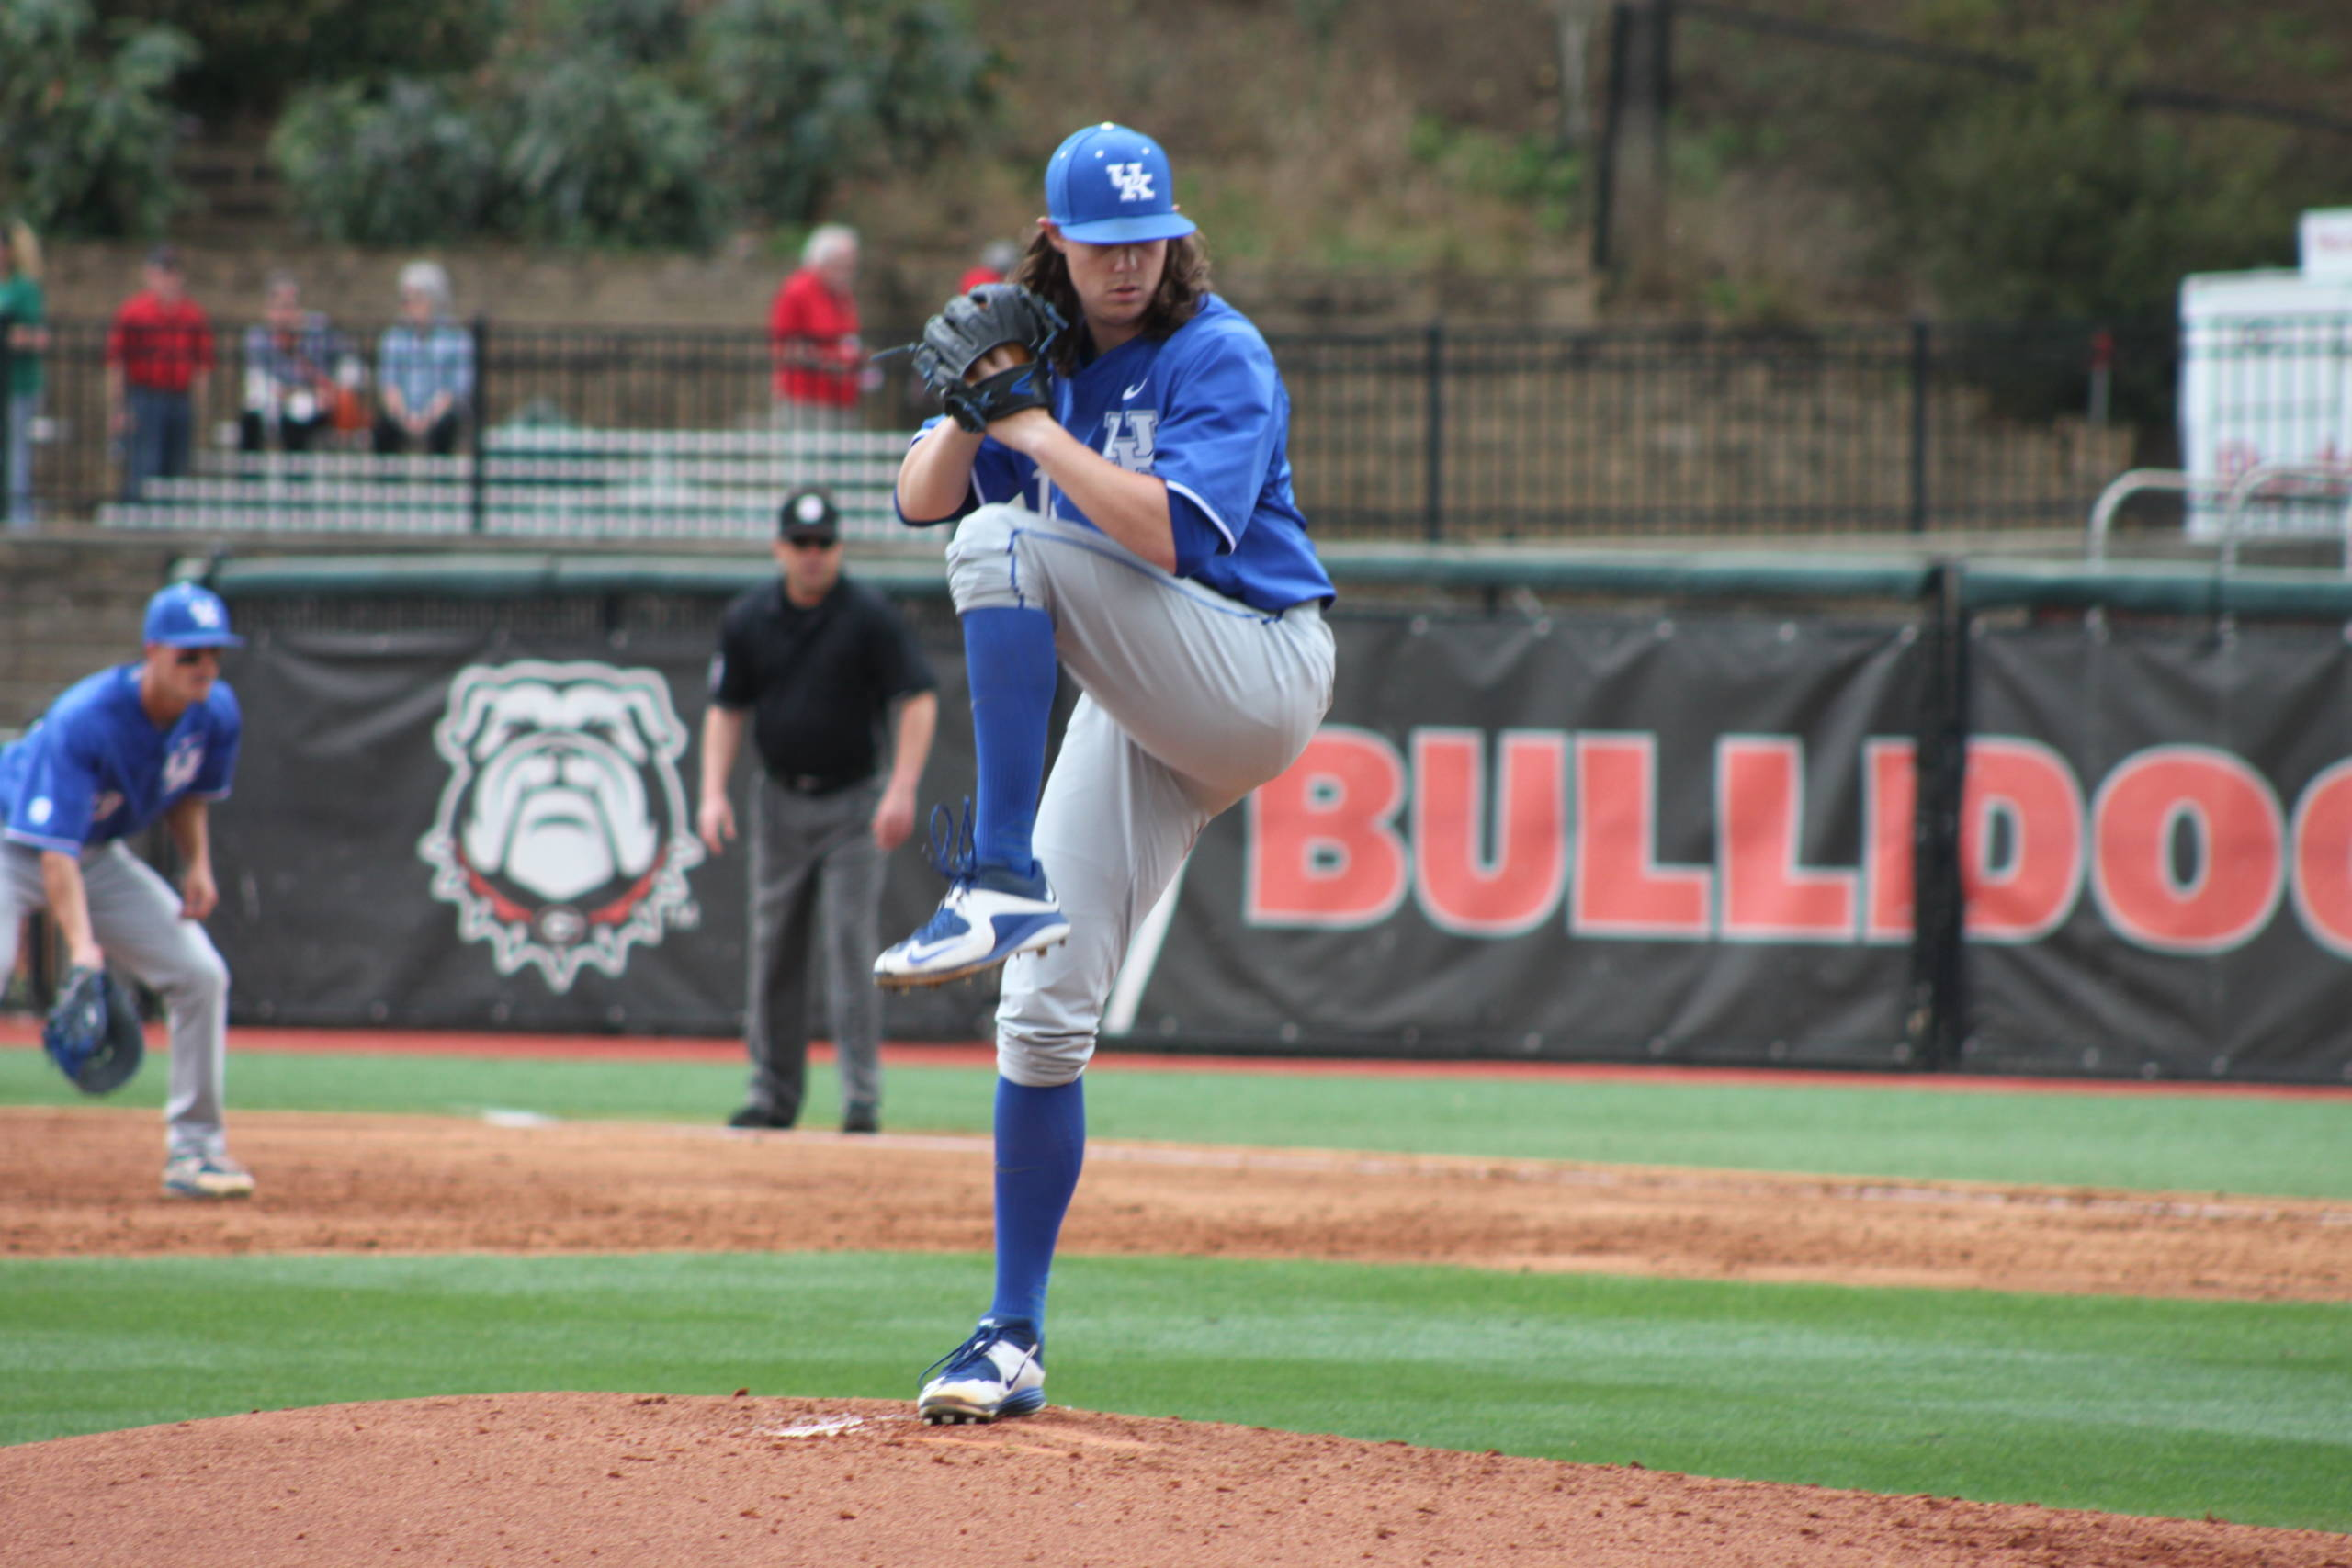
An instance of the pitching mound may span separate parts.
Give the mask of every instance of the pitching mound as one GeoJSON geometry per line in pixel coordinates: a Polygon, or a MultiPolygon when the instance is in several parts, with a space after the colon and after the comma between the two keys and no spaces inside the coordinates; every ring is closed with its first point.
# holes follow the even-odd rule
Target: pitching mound
{"type": "Polygon", "coordinates": [[[1900,1562],[1911,1568],[2121,1564],[2154,1568],[2348,1568],[2344,1536],[1736,1482],[1056,1408],[995,1427],[924,1427],[901,1403],[530,1393],[340,1405],[177,1424],[0,1450],[0,1495],[9,1498],[9,1561],[146,1568],[159,1562],[235,1562],[252,1568],[360,1562],[903,1565],[935,1561],[1100,1568],[1567,1563],[1583,1568],[1827,1568],[1900,1562]]]}

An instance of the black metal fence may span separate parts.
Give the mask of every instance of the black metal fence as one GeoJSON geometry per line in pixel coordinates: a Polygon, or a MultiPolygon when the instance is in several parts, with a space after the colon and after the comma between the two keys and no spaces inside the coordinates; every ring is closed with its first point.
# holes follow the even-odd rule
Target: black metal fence
{"type": "MultiPolygon", "coordinates": [[[[2168,382],[2169,343],[2145,331],[2120,339],[2087,331],[1918,324],[1805,332],[1733,332],[1690,327],[1564,332],[1450,331],[1437,324],[1409,335],[1285,338],[1275,344],[1295,406],[1292,447],[1303,502],[1322,528],[1384,537],[1544,538],[1579,534],[1917,532],[1972,526],[2078,525],[2102,484],[2130,463],[2141,429],[2118,418],[2111,390],[2119,357],[2136,356],[2168,382]]],[[[2148,414],[2169,423],[2169,399],[2148,414]]]]}
{"type": "MultiPolygon", "coordinates": [[[[1270,334],[1294,403],[1291,449],[1302,505],[1325,537],[1472,540],[1709,533],[1749,536],[2080,525],[2106,481],[2171,438],[2176,346],[2170,322],[2125,329],[1919,323],[1816,330],[1734,331],[1693,326],[1580,330],[1426,327],[1374,333],[1270,334]]],[[[53,323],[29,465],[42,514],[122,524],[404,529],[658,536],[753,528],[788,479],[819,477],[884,507],[899,440],[932,410],[902,355],[873,366],[856,406],[814,438],[773,400],[771,346],[759,332],[553,329],[471,321],[475,388],[455,452],[440,458],[373,459],[368,409],[326,423],[299,459],[238,451],[246,374],[240,331],[217,327],[215,362],[198,385],[195,453],[188,474],[125,505],[125,448],[109,423],[104,322],[53,323]]],[[[376,334],[348,332],[360,399],[376,334]]]]}

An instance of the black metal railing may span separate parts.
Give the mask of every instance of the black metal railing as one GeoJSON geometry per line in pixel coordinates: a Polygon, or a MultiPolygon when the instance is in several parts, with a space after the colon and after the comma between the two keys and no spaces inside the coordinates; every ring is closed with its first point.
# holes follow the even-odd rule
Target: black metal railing
{"type": "MultiPolygon", "coordinates": [[[[1746,332],[1694,326],[1506,330],[1431,325],[1378,332],[1269,334],[1293,400],[1291,450],[1301,503],[1322,536],[1377,539],[1539,539],[1707,533],[1750,536],[2013,527],[2079,528],[2104,483],[2171,437],[2176,347],[2169,322],[2105,333],[2085,326],[1915,324],[1746,332]]],[[[472,320],[474,392],[448,456],[378,460],[373,455],[372,330],[345,333],[358,407],[324,424],[300,458],[239,452],[246,373],[241,330],[217,327],[213,365],[200,379],[191,471],[125,504],[125,445],[108,418],[106,322],[53,323],[30,464],[39,507],[47,516],[166,524],[210,514],[222,525],[662,536],[738,532],[797,476],[864,491],[884,510],[899,440],[932,411],[903,355],[874,364],[852,410],[812,424],[776,405],[771,346],[760,332],[551,329],[472,320]]]]}

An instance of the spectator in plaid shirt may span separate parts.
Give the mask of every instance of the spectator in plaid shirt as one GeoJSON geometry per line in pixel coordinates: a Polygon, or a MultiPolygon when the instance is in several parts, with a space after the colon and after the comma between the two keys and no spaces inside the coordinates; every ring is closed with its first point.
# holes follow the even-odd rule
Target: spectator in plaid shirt
{"type": "Polygon", "coordinates": [[[426,449],[437,456],[453,453],[466,419],[475,380],[472,336],[450,315],[450,287],[444,268],[430,261],[414,261],[403,267],[400,276],[400,319],[384,332],[379,344],[377,378],[379,409],[375,430],[375,451],[381,456],[426,449]]]}
{"type": "Polygon", "coordinates": [[[244,339],[245,406],[241,420],[241,449],[248,453],[265,450],[273,431],[284,451],[294,453],[308,451],[316,434],[327,426],[339,391],[335,371],[347,352],[322,313],[301,308],[299,283],[289,273],[273,272],[267,283],[264,321],[248,328],[244,339]]]}

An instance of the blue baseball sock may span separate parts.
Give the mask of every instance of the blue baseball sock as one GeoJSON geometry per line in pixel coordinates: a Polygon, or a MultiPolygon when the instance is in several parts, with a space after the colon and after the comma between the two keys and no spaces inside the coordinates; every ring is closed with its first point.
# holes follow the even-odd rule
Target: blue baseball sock
{"type": "Polygon", "coordinates": [[[1051,618],[1041,609],[984,606],[965,612],[961,617],[977,754],[975,849],[979,866],[1009,870],[1017,877],[1037,876],[1031,839],[1041,785],[1057,668],[1051,618]]]}
{"type": "Polygon", "coordinates": [[[1082,1168],[1085,1142],[1083,1078],[1048,1089],[1027,1088],[1000,1077],[994,1110],[996,1159],[995,1180],[996,1285],[989,1317],[999,1322],[1024,1318],[1043,1333],[1046,1288],[1058,1233],[1082,1168]]]}

